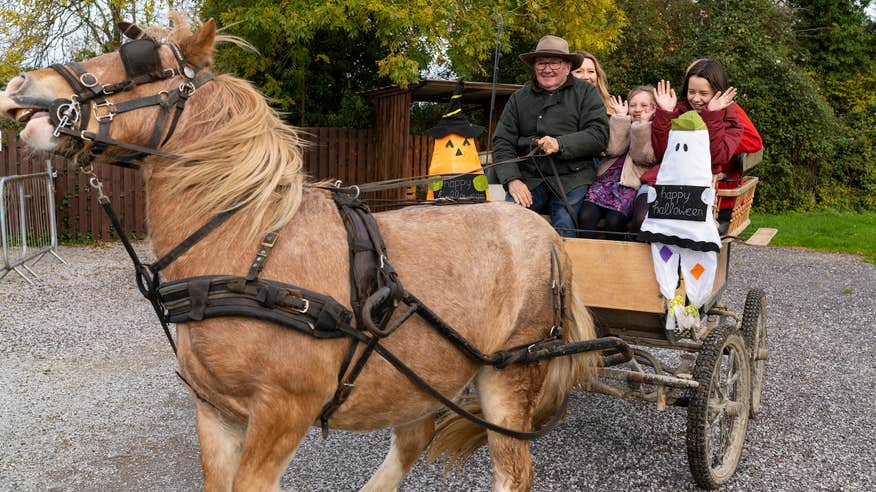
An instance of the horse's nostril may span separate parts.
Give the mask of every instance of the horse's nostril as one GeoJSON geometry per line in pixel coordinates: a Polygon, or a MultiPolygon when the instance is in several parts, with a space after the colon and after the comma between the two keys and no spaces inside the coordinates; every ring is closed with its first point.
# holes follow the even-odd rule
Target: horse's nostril
{"type": "Polygon", "coordinates": [[[6,94],[11,94],[17,92],[24,84],[26,80],[25,75],[21,75],[16,77],[9,81],[6,88],[6,94]]]}

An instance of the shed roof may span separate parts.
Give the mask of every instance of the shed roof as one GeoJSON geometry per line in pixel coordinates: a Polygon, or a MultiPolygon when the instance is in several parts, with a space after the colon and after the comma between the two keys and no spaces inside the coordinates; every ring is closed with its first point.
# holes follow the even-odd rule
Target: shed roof
{"type": "MultiPolygon", "coordinates": [[[[406,92],[411,92],[412,101],[437,102],[446,102],[457,86],[457,80],[448,80],[426,79],[408,86],[405,90],[396,85],[377,88],[359,93],[370,98],[389,97],[406,92]]],[[[489,82],[470,82],[466,81],[464,87],[462,102],[467,103],[489,103],[493,84],[489,82]]],[[[496,96],[508,96],[524,86],[515,84],[496,84],[496,96]]]]}

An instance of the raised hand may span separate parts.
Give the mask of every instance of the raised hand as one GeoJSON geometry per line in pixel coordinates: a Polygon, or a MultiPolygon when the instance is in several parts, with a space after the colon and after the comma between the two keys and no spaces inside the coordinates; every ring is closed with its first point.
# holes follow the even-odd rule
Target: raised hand
{"type": "Polygon", "coordinates": [[[674,110],[677,103],[677,99],[675,91],[671,88],[670,81],[662,80],[658,82],[657,87],[654,91],[654,94],[657,106],[665,111],[670,112],[674,110]]]}
{"type": "Polygon", "coordinates": [[[628,114],[629,110],[628,106],[628,102],[622,100],[621,96],[611,96],[609,101],[609,105],[613,110],[615,115],[624,116],[628,114]]]}
{"type": "Polygon", "coordinates": [[[724,109],[732,103],[738,91],[732,86],[722,93],[721,91],[716,92],[712,99],[708,102],[708,110],[715,111],[724,109]]]}

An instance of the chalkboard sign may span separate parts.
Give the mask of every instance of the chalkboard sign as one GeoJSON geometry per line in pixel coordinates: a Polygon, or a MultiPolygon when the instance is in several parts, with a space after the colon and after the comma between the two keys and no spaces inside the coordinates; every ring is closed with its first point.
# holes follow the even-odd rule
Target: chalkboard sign
{"type": "Polygon", "coordinates": [[[654,188],[656,192],[656,199],[649,205],[648,217],[656,219],[670,219],[692,221],[706,221],[708,206],[702,199],[703,192],[710,187],[699,186],[667,185],[656,184],[654,188]]]}
{"type": "Polygon", "coordinates": [[[465,199],[486,200],[486,177],[482,174],[477,175],[463,175],[447,178],[430,184],[435,198],[443,198],[460,200],[465,199]]]}

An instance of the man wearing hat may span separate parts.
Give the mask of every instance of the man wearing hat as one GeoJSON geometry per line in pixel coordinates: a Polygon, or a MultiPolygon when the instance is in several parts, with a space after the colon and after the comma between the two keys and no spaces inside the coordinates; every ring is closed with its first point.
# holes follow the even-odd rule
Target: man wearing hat
{"type": "Polygon", "coordinates": [[[568,43],[560,37],[548,35],[541,38],[533,52],[520,55],[520,59],[533,68],[535,78],[511,96],[499,120],[493,141],[493,157],[497,178],[507,191],[506,199],[551,217],[551,222],[561,235],[575,238],[575,218],[590,185],[596,177],[593,161],[607,146],[609,133],[606,109],[597,89],[591,84],[571,76],[571,71],[583,62],[581,54],[569,52],[568,43]],[[535,149],[537,154],[547,156],[500,164],[528,154],[535,149]]]}

